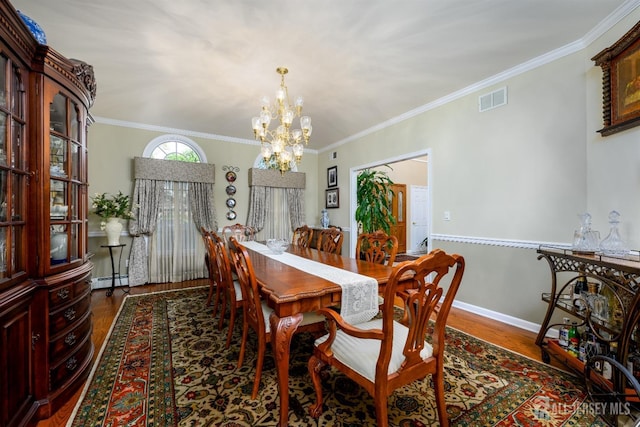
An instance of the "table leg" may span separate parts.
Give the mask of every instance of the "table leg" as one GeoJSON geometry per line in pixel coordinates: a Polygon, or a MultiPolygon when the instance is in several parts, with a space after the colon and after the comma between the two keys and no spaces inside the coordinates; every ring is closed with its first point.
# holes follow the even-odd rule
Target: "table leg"
{"type": "Polygon", "coordinates": [[[278,381],[278,387],[280,399],[280,416],[279,427],[286,427],[288,423],[289,395],[289,389],[288,385],[289,378],[288,373],[289,369],[290,349],[290,345],[292,337],[302,320],[302,313],[297,314],[280,318],[274,312],[270,316],[271,338],[275,361],[278,381]]]}
{"type": "Polygon", "coordinates": [[[106,296],[110,296],[114,293],[115,287],[115,267],[113,254],[112,247],[108,248],[110,254],[112,273],[112,277],[111,288],[107,290],[106,295],[106,296]]]}

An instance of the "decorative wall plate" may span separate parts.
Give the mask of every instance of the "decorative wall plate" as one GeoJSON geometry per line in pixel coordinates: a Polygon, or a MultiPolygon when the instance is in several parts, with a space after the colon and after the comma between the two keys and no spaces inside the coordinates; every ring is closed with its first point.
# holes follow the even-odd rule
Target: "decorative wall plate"
{"type": "Polygon", "coordinates": [[[231,183],[235,181],[237,177],[235,172],[231,171],[228,171],[225,176],[226,180],[231,183]]]}
{"type": "Polygon", "coordinates": [[[226,206],[229,208],[234,208],[236,204],[236,200],[233,198],[228,198],[226,201],[226,206]]]}
{"type": "Polygon", "coordinates": [[[227,212],[226,217],[229,220],[235,220],[237,215],[236,215],[235,211],[231,210],[227,212]]]}
{"type": "Polygon", "coordinates": [[[230,184],[226,188],[226,194],[230,196],[231,196],[235,195],[236,191],[236,187],[235,186],[230,184]]]}

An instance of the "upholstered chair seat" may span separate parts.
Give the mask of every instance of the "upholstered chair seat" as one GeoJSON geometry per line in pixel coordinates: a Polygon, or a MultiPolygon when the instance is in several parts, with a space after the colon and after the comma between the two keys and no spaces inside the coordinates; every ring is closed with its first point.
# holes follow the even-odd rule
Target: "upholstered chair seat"
{"type": "MultiPolygon", "coordinates": [[[[339,330],[332,345],[333,357],[372,382],[375,382],[376,364],[380,350],[381,340],[365,340],[353,337],[339,330]]],[[[394,320],[393,325],[393,334],[392,351],[387,372],[390,374],[399,370],[405,359],[403,352],[408,337],[409,329],[405,326],[394,320]]],[[[358,328],[363,330],[382,329],[382,319],[375,319],[368,322],[357,324],[358,328]]],[[[421,359],[426,359],[432,356],[433,348],[426,340],[420,353],[421,359]]],[[[319,345],[328,339],[329,335],[327,334],[315,340],[315,346],[319,345]]]]}

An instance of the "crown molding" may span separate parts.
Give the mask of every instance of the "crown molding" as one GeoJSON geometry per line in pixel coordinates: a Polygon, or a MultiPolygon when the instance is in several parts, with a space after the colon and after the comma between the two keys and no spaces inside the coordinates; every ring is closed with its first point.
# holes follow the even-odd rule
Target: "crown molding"
{"type": "MultiPolygon", "coordinates": [[[[139,123],[108,118],[99,116],[94,117],[96,123],[135,129],[152,131],[206,139],[257,146],[262,145],[258,141],[221,135],[176,128],[139,123]]],[[[319,152],[313,149],[305,148],[304,152],[316,154],[319,152]]]]}

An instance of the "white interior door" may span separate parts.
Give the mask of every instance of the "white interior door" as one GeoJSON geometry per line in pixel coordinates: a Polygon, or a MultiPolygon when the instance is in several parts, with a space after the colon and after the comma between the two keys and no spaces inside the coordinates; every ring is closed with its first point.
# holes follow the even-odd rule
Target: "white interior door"
{"type": "Polygon", "coordinates": [[[409,197],[410,203],[410,246],[407,252],[412,253],[427,250],[425,248],[420,247],[420,243],[429,235],[429,217],[430,213],[429,192],[427,186],[419,186],[411,185],[409,189],[410,193],[409,197]]]}

